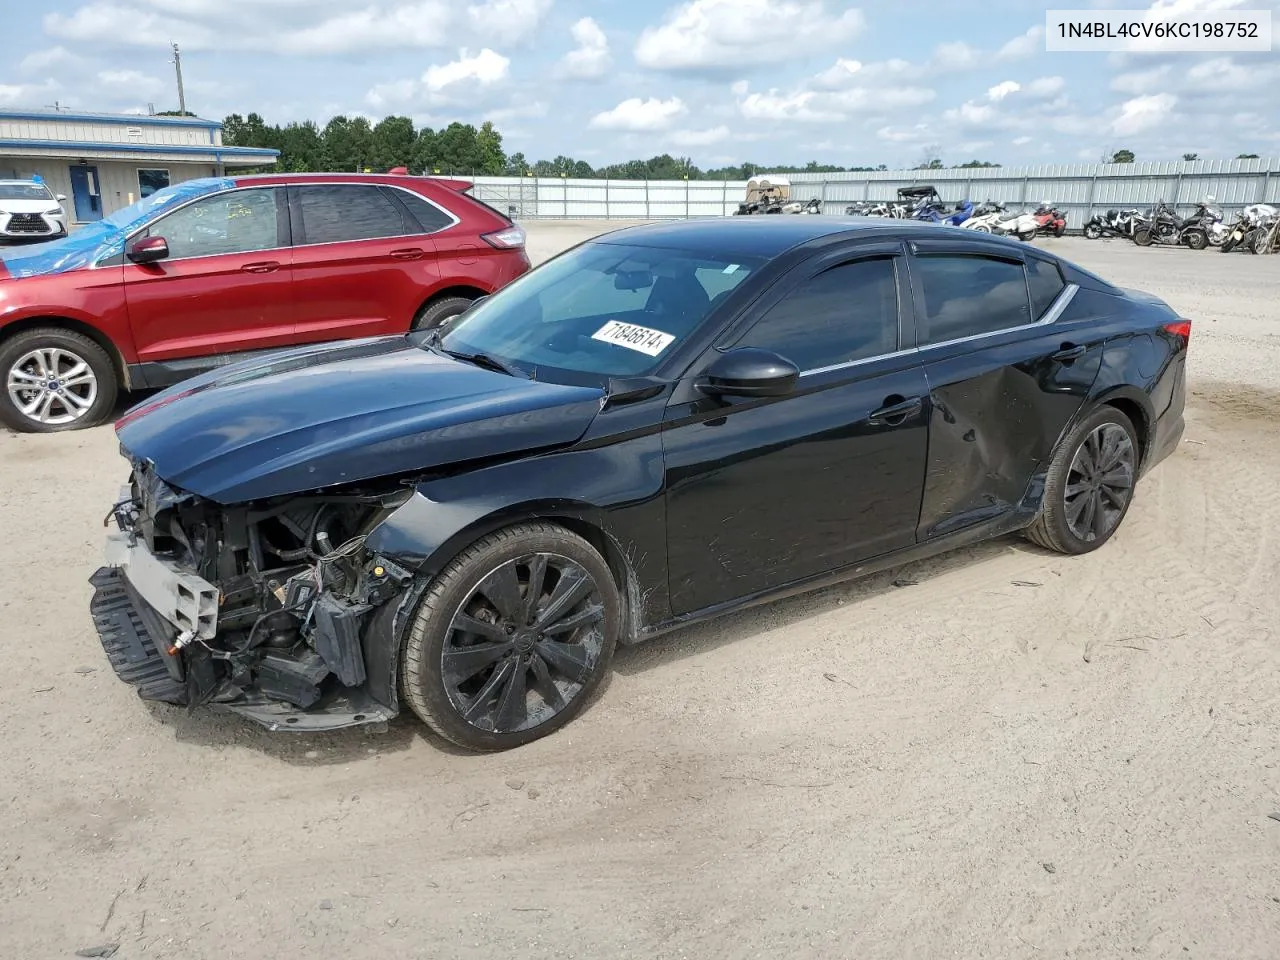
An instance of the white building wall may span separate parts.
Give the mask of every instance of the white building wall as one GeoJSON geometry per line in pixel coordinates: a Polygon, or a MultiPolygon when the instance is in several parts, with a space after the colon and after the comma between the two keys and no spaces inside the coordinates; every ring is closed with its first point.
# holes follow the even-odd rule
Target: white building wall
{"type": "Polygon", "coordinates": [[[23,119],[0,116],[0,139],[94,143],[156,145],[208,146],[221,144],[221,131],[215,128],[149,121],[147,117],[139,116],[137,124],[116,122],[58,119],[52,115],[46,119],[23,119]]]}
{"type": "MultiPolygon", "coordinates": [[[[165,169],[169,171],[170,185],[196,178],[214,176],[213,164],[158,161],[117,161],[97,160],[88,164],[97,168],[104,215],[108,215],[141,198],[138,177],[138,169],[165,169]]],[[[62,204],[69,217],[69,225],[73,232],[77,225],[69,169],[75,163],[46,158],[17,157],[0,155],[0,179],[13,174],[22,179],[29,179],[34,175],[40,175],[55,194],[62,194],[67,198],[62,204]]]]}

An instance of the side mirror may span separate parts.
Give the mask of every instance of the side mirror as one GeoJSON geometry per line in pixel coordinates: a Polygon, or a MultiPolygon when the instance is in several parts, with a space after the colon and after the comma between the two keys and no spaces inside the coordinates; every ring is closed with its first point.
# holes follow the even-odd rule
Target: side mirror
{"type": "Polygon", "coordinates": [[[697,382],[698,389],[709,395],[759,398],[784,396],[792,392],[798,379],[799,371],[796,365],[777,354],[766,350],[745,347],[731,350],[718,357],[697,382]]]}
{"type": "Polygon", "coordinates": [[[140,264],[150,264],[170,257],[166,238],[159,236],[150,236],[141,238],[132,242],[129,247],[126,255],[130,261],[140,264]]]}
{"type": "Polygon", "coordinates": [[[56,201],[60,202],[65,202],[67,199],[66,195],[61,194],[57,194],[55,197],[56,201]]]}

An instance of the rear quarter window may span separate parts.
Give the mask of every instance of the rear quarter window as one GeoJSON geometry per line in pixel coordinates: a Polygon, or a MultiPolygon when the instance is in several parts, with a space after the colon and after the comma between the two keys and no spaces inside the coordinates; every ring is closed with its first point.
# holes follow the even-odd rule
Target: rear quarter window
{"type": "Polygon", "coordinates": [[[1036,319],[1041,319],[1065,287],[1065,282],[1059,269],[1055,263],[1028,256],[1026,261],[1028,288],[1030,295],[1032,316],[1036,319]]]}
{"type": "Polygon", "coordinates": [[[410,228],[417,226],[423,233],[430,234],[444,229],[454,224],[454,218],[439,206],[416,193],[401,189],[383,188],[391,195],[395,196],[407,209],[411,218],[410,228]]]}

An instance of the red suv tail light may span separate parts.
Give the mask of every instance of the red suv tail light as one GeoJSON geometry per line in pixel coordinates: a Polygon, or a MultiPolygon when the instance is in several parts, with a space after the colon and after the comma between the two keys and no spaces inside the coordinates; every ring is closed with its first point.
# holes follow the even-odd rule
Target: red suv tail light
{"type": "Polygon", "coordinates": [[[482,235],[482,239],[492,246],[499,249],[517,249],[525,247],[526,233],[520,226],[514,224],[502,230],[482,235]]]}
{"type": "Polygon", "coordinates": [[[1189,340],[1191,329],[1191,321],[1186,319],[1179,319],[1178,321],[1164,324],[1163,329],[1169,333],[1184,340],[1189,340]]]}

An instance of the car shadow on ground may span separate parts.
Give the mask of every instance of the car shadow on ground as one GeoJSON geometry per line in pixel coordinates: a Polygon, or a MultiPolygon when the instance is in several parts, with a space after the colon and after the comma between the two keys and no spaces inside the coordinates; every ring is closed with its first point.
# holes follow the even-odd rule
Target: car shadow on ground
{"type": "MultiPolygon", "coordinates": [[[[763,632],[784,629],[844,607],[849,614],[857,605],[894,590],[912,589],[955,570],[972,567],[1008,554],[1025,555],[1028,560],[1053,555],[1013,535],[974,545],[867,577],[734,613],[703,624],[688,627],[636,645],[619,647],[612,669],[626,676],[705,654],[727,644],[740,642],[763,632]]],[[[445,754],[461,757],[478,756],[438,737],[404,706],[400,715],[386,724],[369,725],[321,733],[272,732],[242,718],[201,708],[193,710],[147,701],[146,706],[153,718],[180,742],[223,748],[243,748],[257,751],[273,759],[297,766],[330,766],[361,762],[410,749],[418,739],[445,754]]],[[[586,709],[608,696],[608,680],[594,694],[586,709]]]]}

